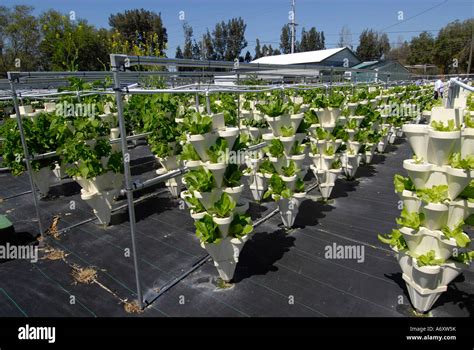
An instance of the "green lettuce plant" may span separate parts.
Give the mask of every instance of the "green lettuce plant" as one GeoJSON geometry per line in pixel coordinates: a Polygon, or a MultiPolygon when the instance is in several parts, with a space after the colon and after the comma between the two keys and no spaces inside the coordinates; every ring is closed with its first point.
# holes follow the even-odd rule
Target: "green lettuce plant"
{"type": "Polygon", "coordinates": [[[278,139],[273,139],[270,144],[269,148],[269,152],[272,157],[278,158],[284,155],[284,147],[282,142],[278,139]]]}
{"type": "Polygon", "coordinates": [[[298,178],[295,185],[295,192],[298,193],[304,193],[305,191],[305,186],[304,181],[300,178],[298,178]]]}
{"type": "Polygon", "coordinates": [[[266,159],[259,165],[258,172],[259,172],[263,174],[267,173],[268,174],[275,174],[276,172],[276,171],[273,164],[267,159],[266,159]]]}
{"type": "Polygon", "coordinates": [[[190,191],[205,192],[210,192],[214,185],[214,179],[212,173],[207,171],[202,168],[190,171],[184,175],[184,180],[185,178],[186,185],[190,191]]]}
{"type": "Polygon", "coordinates": [[[453,238],[457,241],[456,242],[459,247],[467,247],[471,241],[468,235],[464,234],[463,229],[463,225],[464,227],[465,223],[462,219],[452,230],[448,227],[446,227],[442,228],[442,231],[445,236],[449,238],[453,238]]]}
{"type": "Polygon", "coordinates": [[[297,172],[298,170],[294,161],[292,160],[290,160],[288,166],[283,166],[282,168],[282,172],[283,176],[290,177],[294,176],[297,172]]]}
{"type": "Polygon", "coordinates": [[[269,183],[269,187],[267,191],[265,193],[263,197],[265,199],[271,196],[272,196],[275,201],[278,201],[281,197],[289,199],[290,198],[292,194],[291,190],[287,187],[284,181],[278,175],[274,174],[271,178],[269,183]]]}
{"type": "Polygon", "coordinates": [[[436,266],[445,263],[445,259],[436,259],[435,256],[435,250],[431,250],[426,253],[427,254],[419,255],[420,256],[416,257],[418,267],[429,266],[436,266]]]}
{"type": "Polygon", "coordinates": [[[211,163],[219,163],[224,162],[226,161],[228,145],[226,139],[224,138],[219,137],[213,145],[207,150],[207,154],[211,163]]]}
{"type": "Polygon", "coordinates": [[[466,170],[474,170],[474,155],[467,155],[467,157],[463,159],[462,160],[461,154],[457,152],[458,153],[453,153],[450,158],[449,161],[450,166],[454,168],[458,168],[466,170]]]}
{"type": "Polygon", "coordinates": [[[434,186],[431,188],[424,189],[420,189],[415,192],[419,199],[426,203],[442,203],[447,201],[448,199],[448,186],[446,185],[437,185],[439,186],[434,186]]]}
{"type": "Polygon", "coordinates": [[[396,247],[398,251],[400,251],[408,248],[408,247],[404,238],[400,231],[394,228],[390,234],[380,234],[378,235],[378,239],[383,243],[388,244],[392,247],[396,247]]]}
{"type": "Polygon", "coordinates": [[[188,131],[192,135],[200,135],[208,133],[212,130],[212,117],[208,116],[204,116],[199,113],[195,112],[185,117],[183,123],[184,130],[188,131]]]}
{"type": "Polygon", "coordinates": [[[407,208],[403,208],[400,217],[396,219],[397,224],[403,227],[406,227],[411,228],[415,230],[418,230],[422,223],[424,219],[424,213],[412,212],[409,213],[406,209],[407,208]]]}
{"type": "Polygon", "coordinates": [[[183,145],[182,150],[179,156],[180,159],[182,160],[195,161],[200,160],[200,158],[198,154],[190,143],[187,143],[183,145]]]}
{"type": "Polygon", "coordinates": [[[290,137],[294,135],[295,133],[295,131],[293,127],[291,126],[283,126],[280,128],[281,136],[286,137],[290,137]]]}
{"type": "Polygon", "coordinates": [[[262,113],[270,117],[277,117],[282,115],[288,112],[288,105],[285,104],[280,98],[277,99],[266,104],[256,104],[256,108],[262,113]]]}
{"type": "Polygon", "coordinates": [[[195,220],[196,234],[197,236],[202,242],[210,244],[215,243],[215,244],[220,243],[221,239],[219,230],[217,225],[214,221],[210,215],[206,214],[204,217],[196,221],[195,220]]]}
{"type": "Polygon", "coordinates": [[[460,129],[455,126],[455,121],[452,119],[451,119],[445,124],[444,122],[440,121],[433,121],[431,122],[431,126],[435,131],[446,132],[450,132],[459,130],[460,129]]]}
{"type": "Polygon", "coordinates": [[[410,178],[406,177],[401,176],[403,175],[396,174],[394,177],[394,182],[393,180],[395,191],[398,193],[402,193],[404,189],[405,190],[410,191],[414,191],[415,187],[413,183],[410,178]]]}
{"type": "Polygon", "coordinates": [[[241,214],[235,214],[230,226],[228,235],[235,238],[241,238],[249,234],[253,231],[253,227],[250,216],[241,214]]]}
{"type": "Polygon", "coordinates": [[[210,209],[210,213],[211,213],[220,218],[224,218],[229,217],[232,213],[236,206],[235,202],[227,193],[223,192],[219,200],[215,202],[213,208],[210,209]]]}
{"type": "Polygon", "coordinates": [[[224,185],[227,187],[235,187],[240,186],[241,179],[242,173],[239,168],[240,167],[236,164],[231,164],[227,166],[224,176],[224,185]]]}

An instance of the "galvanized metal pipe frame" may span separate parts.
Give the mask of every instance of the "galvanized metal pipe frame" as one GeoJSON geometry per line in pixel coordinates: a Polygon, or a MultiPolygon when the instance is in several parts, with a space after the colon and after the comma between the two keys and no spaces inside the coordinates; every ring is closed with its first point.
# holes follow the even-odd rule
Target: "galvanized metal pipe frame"
{"type": "MultiPolygon", "coordinates": [[[[130,164],[130,156],[128,152],[124,117],[123,112],[123,95],[133,93],[168,93],[191,92],[198,93],[204,91],[171,89],[163,90],[149,90],[135,89],[123,91],[120,82],[120,72],[125,69],[126,58],[132,58],[131,65],[174,65],[187,66],[209,68],[231,68],[238,73],[253,71],[261,71],[265,69],[279,69],[284,68],[295,69],[294,66],[283,67],[278,65],[243,64],[235,69],[234,63],[222,62],[183,60],[164,59],[153,57],[143,57],[119,55],[110,55],[115,94],[119,119],[120,140],[124,162],[125,191],[129,213],[133,255],[138,302],[143,309],[143,297],[141,288],[140,271],[138,263],[135,232],[135,212],[133,194],[134,190],[145,188],[179,175],[186,170],[181,168],[172,174],[166,174],[160,177],[149,180],[141,184],[131,182],[130,164]]],[[[33,77],[58,76],[58,72],[13,72],[9,74],[9,79],[12,90],[12,94],[20,130],[27,166],[38,218],[40,233],[44,234],[42,226],[36,194],[32,177],[30,159],[22,125],[18,102],[16,98],[15,81],[21,76],[33,77]]],[[[322,66],[304,65],[297,68],[337,71],[347,71],[347,70],[364,72],[370,70],[356,70],[336,67],[330,68],[322,66]]],[[[241,94],[247,92],[258,92],[251,89],[221,89],[212,89],[212,92],[225,92],[241,94]]],[[[96,75],[97,71],[88,75],[87,72],[62,72],[61,76],[65,77],[76,76],[86,76],[96,75]]],[[[268,91],[276,89],[284,89],[284,86],[266,88],[262,91],[268,91]]],[[[111,76],[108,71],[102,76],[111,76]]],[[[207,87],[205,91],[208,95],[210,91],[207,87]]],[[[305,87],[301,86],[301,90],[312,87],[305,87]]],[[[215,71],[211,75],[217,75],[215,71]]],[[[42,94],[37,94],[38,98],[42,94]]]]}
{"type": "Polygon", "coordinates": [[[38,202],[37,192],[34,184],[30,156],[25,136],[24,131],[23,125],[16,93],[15,83],[9,72],[8,74],[8,78],[10,82],[12,97],[16,114],[17,124],[19,129],[20,137],[24,154],[26,161],[26,166],[30,185],[33,197],[33,201],[35,206],[36,213],[38,220],[38,226],[40,235],[44,238],[45,233],[41,218],[39,205],[38,202]]]}

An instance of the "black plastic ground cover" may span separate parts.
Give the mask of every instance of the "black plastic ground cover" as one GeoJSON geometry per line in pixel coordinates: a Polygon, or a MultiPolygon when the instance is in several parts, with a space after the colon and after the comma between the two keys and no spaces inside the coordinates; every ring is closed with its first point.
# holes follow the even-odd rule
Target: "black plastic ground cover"
{"type": "MultiPolygon", "coordinates": [[[[159,297],[140,316],[289,316],[315,317],[324,316],[412,316],[406,288],[397,262],[386,246],[377,241],[377,234],[390,232],[398,215],[398,197],[393,191],[392,179],[395,173],[403,173],[402,160],[411,157],[409,147],[404,144],[389,147],[387,155],[376,155],[373,165],[360,167],[355,181],[339,180],[328,203],[307,199],[301,207],[293,230],[283,230],[278,214],[258,227],[242,251],[235,275],[235,282],[230,288],[220,289],[216,283],[217,271],[210,260],[159,297]],[[335,245],[364,246],[364,261],[325,259],[326,247],[335,245]]],[[[0,264],[0,316],[129,316],[120,300],[136,299],[133,263],[128,253],[131,248],[127,211],[123,210],[114,214],[111,226],[105,229],[90,222],[65,232],[58,241],[49,237],[46,244],[66,252],[66,260],[41,260],[35,264],[24,261],[11,261],[0,264]],[[71,274],[73,264],[97,269],[99,284],[75,284],[71,274]]],[[[143,201],[136,206],[137,220],[137,238],[142,286],[145,294],[154,294],[190,268],[206,254],[194,234],[193,221],[178,200],[173,200],[165,193],[143,201]]],[[[59,229],[91,217],[91,210],[80,198],[78,185],[71,183],[53,188],[54,199],[41,200],[41,213],[49,226],[54,215],[61,215],[59,229]],[[75,201],[76,209],[70,210],[71,201],[75,201]]],[[[432,316],[472,316],[474,305],[473,272],[471,268],[449,286],[448,291],[440,297],[432,312],[432,316]]],[[[23,195],[0,202],[0,213],[6,214],[15,225],[16,231],[33,235],[37,232],[31,195],[23,195]]],[[[143,179],[154,176],[154,164],[146,146],[132,150],[136,175],[143,179]]],[[[29,189],[26,176],[15,178],[8,174],[0,174],[0,198],[29,189]]],[[[260,204],[251,203],[250,213],[255,221],[275,209],[274,202],[260,204]]],[[[317,189],[310,194],[317,197],[317,189]]],[[[247,191],[244,196],[251,198],[247,191]]]]}

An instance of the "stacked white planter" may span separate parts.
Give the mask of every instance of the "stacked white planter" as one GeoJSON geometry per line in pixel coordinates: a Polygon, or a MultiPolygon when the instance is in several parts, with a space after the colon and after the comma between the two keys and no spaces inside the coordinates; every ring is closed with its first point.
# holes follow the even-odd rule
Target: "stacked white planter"
{"type": "MultiPolygon", "coordinates": [[[[447,290],[447,285],[460,274],[465,265],[449,259],[455,254],[462,249],[457,246],[455,239],[446,237],[440,230],[444,227],[454,228],[460,221],[465,219],[474,212],[474,204],[457,197],[474,177],[474,171],[453,168],[448,165],[450,155],[454,152],[460,152],[464,143],[466,154],[474,154],[474,145],[465,145],[466,139],[462,137],[463,133],[471,131],[463,127],[462,131],[442,132],[433,130],[429,125],[405,124],[403,130],[414,153],[419,159],[423,159],[424,163],[418,163],[411,159],[404,161],[404,167],[417,190],[429,188],[440,185],[448,185],[449,202],[443,203],[422,203],[417,197],[415,192],[405,190],[401,195],[405,208],[410,212],[421,212],[425,215],[422,225],[418,231],[404,227],[400,229],[409,249],[402,251],[396,251],[397,259],[401,266],[412,304],[418,312],[428,312],[441,294],[447,290]],[[438,265],[430,266],[418,266],[416,257],[425,254],[433,250],[437,259],[442,259],[447,262],[438,265]]],[[[436,109],[432,114],[432,120],[447,122],[455,112],[448,109],[436,109]]]]}
{"type": "MultiPolygon", "coordinates": [[[[173,150],[171,155],[164,157],[156,157],[161,165],[162,167],[155,172],[159,175],[163,175],[171,171],[179,169],[183,167],[183,163],[180,159],[176,151],[176,142],[171,142],[173,143],[169,143],[169,147],[173,150]]],[[[170,192],[171,196],[175,198],[179,198],[183,185],[182,180],[182,176],[177,176],[166,181],[165,184],[170,192]]]]}
{"type": "MultiPolygon", "coordinates": [[[[318,149],[317,153],[310,152],[309,155],[313,163],[310,167],[317,180],[318,186],[323,199],[327,200],[330,196],[336,180],[338,176],[342,173],[344,166],[343,164],[343,168],[333,168],[332,165],[339,160],[339,155],[334,152],[342,145],[342,140],[328,140],[318,139],[317,135],[313,135],[316,137],[310,137],[312,149],[318,149]],[[334,155],[327,154],[327,150],[332,148],[334,155]]],[[[319,123],[316,127],[320,127],[326,132],[331,133],[332,131],[340,121],[340,119],[346,120],[340,116],[341,110],[333,108],[320,108],[314,110],[319,118],[319,123]]]]}
{"type": "MultiPolygon", "coordinates": [[[[229,235],[229,230],[235,214],[244,214],[248,208],[248,202],[241,201],[241,195],[244,188],[244,184],[234,187],[224,187],[224,175],[229,164],[227,160],[217,163],[212,163],[209,159],[207,151],[216,141],[219,137],[224,138],[227,142],[227,155],[231,150],[239,134],[239,129],[235,127],[225,127],[223,114],[216,114],[212,116],[213,120],[213,127],[210,132],[202,135],[188,135],[187,138],[199,155],[201,160],[193,161],[187,161],[186,166],[191,170],[202,169],[213,174],[214,186],[210,192],[201,192],[195,191],[192,194],[188,191],[181,192],[181,198],[186,202],[188,197],[192,195],[199,200],[205,210],[199,213],[195,213],[191,208],[191,215],[194,220],[201,220],[205,215],[210,215],[217,226],[219,231],[220,239],[219,243],[211,243],[201,242],[201,246],[207,251],[212,258],[220,276],[225,281],[229,281],[233,278],[236,266],[239,260],[239,255],[246,241],[249,239],[250,235],[248,234],[240,238],[236,238],[229,235]],[[232,213],[226,218],[219,218],[212,214],[212,209],[214,205],[221,197],[224,192],[237,204],[232,213]]],[[[192,204],[188,202],[188,206],[192,208],[192,204]]],[[[183,179],[184,185],[187,185],[183,179]]]]}
{"type": "MultiPolygon", "coordinates": [[[[306,154],[304,153],[296,155],[291,152],[295,143],[300,147],[306,135],[296,133],[291,136],[281,136],[281,129],[284,127],[292,127],[296,132],[304,117],[304,113],[291,115],[286,114],[276,117],[265,116],[270,128],[271,132],[262,135],[262,138],[270,143],[274,139],[278,139],[284,146],[283,156],[279,157],[273,157],[268,153],[269,159],[272,163],[278,175],[283,181],[292,194],[290,198],[277,197],[273,196],[271,197],[277,201],[281,218],[283,223],[286,228],[292,228],[301,203],[306,196],[306,192],[295,193],[295,185],[298,178],[303,178],[307,170],[303,164],[306,154]],[[282,168],[290,165],[290,162],[294,162],[298,170],[295,175],[288,177],[283,175],[282,168]]],[[[256,184],[255,190],[260,185],[268,188],[268,184],[271,174],[262,174],[256,173],[254,178],[256,182],[250,185],[251,191],[256,184]]],[[[261,191],[256,194],[260,195],[261,191]]]]}
{"type": "MultiPolygon", "coordinates": [[[[123,187],[124,181],[124,175],[120,173],[116,173],[112,171],[109,171],[105,173],[90,179],[83,178],[79,176],[74,177],[74,180],[82,187],[81,192],[81,199],[85,201],[88,205],[92,207],[94,213],[98,219],[99,223],[106,226],[110,223],[114,200],[120,192],[123,187]]],[[[120,137],[116,128],[112,128],[110,138],[113,139],[120,137]]],[[[105,157],[101,161],[104,168],[108,162],[108,157],[105,157]]],[[[95,140],[85,141],[93,148],[95,144],[95,140]]]]}

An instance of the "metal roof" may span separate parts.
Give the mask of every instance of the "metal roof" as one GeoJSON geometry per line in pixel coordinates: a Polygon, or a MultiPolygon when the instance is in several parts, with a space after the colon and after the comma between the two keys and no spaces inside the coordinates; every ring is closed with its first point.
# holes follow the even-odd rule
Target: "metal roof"
{"type": "Polygon", "coordinates": [[[271,56],[267,56],[259,58],[250,63],[271,64],[277,64],[281,65],[290,64],[318,63],[323,61],[333,55],[343,50],[348,49],[346,46],[342,48],[336,48],[321,50],[303,52],[291,54],[286,54],[271,56]]]}

